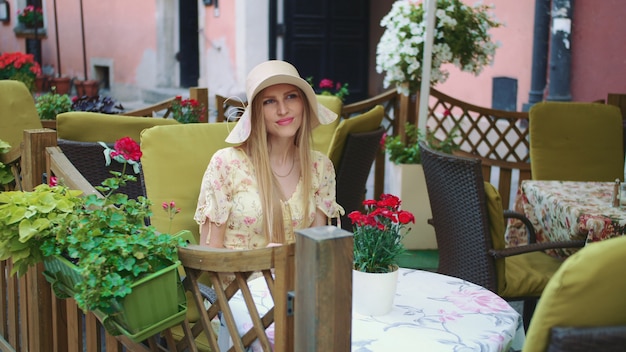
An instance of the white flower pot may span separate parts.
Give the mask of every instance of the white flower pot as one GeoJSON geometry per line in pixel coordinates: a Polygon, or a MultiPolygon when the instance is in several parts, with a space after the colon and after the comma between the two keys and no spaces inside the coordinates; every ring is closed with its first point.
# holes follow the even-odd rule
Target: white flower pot
{"type": "Polygon", "coordinates": [[[398,269],[390,273],[369,273],[353,270],[353,311],[361,315],[374,316],[384,315],[390,312],[392,308],[397,286],[398,276],[398,269]]]}
{"type": "Polygon", "coordinates": [[[423,167],[421,164],[403,164],[397,165],[392,163],[390,168],[389,177],[389,193],[398,196],[402,202],[400,209],[412,212],[415,217],[415,224],[409,224],[411,229],[407,233],[402,242],[407,249],[437,249],[437,244],[435,234],[434,227],[426,222],[432,217],[429,199],[424,176],[423,167]]]}

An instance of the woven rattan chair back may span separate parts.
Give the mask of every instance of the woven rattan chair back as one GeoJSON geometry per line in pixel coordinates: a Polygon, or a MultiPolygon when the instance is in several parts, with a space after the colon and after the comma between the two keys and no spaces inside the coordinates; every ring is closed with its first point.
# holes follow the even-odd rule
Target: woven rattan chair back
{"type": "MultiPolygon", "coordinates": [[[[85,178],[92,186],[100,186],[102,181],[113,176],[109,171],[114,171],[121,172],[124,165],[112,160],[110,165],[106,166],[103,146],[98,143],[92,142],[81,142],[62,139],[58,139],[57,144],[61,149],[67,158],[85,178]]],[[[122,186],[114,192],[128,194],[129,199],[135,199],[139,196],[145,196],[145,193],[142,180],[140,175],[134,175],[138,178],[136,182],[127,182],[125,186],[122,186]]],[[[132,174],[132,167],[127,167],[124,173],[132,174]]],[[[109,147],[114,147],[110,142],[109,147]]]]}
{"type": "Polygon", "coordinates": [[[452,155],[434,151],[421,141],[420,145],[421,156],[432,213],[432,223],[435,229],[439,253],[439,266],[438,271],[443,274],[461,278],[484,287],[497,293],[497,285],[495,261],[492,256],[488,255],[488,250],[493,248],[490,232],[487,206],[480,160],[452,155]]]}
{"type": "Polygon", "coordinates": [[[337,202],[343,207],[346,212],[341,218],[341,226],[344,230],[351,231],[353,226],[347,216],[351,211],[363,209],[362,203],[365,198],[366,190],[366,184],[377,153],[379,152],[380,141],[385,131],[382,126],[378,129],[370,132],[348,134],[340,162],[338,166],[336,178],[337,182],[337,202]]]}

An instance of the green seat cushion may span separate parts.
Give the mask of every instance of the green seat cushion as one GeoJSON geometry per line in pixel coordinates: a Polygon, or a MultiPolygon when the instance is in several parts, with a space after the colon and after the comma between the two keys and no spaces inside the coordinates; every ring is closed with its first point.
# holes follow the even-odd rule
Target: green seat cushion
{"type": "Polygon", "coordinates": [[[180,124],[176,120],[159,118],[129,116],[88,112],[68,112],[57,115],[57,133],[58,138],[76,141],[87,142],[99,142],[112,143],[121,138],[127,136],[138,142],[139,141],[142,130],[155,126],[166,125],[176,125],[180,124]]]}
{"type": "Polygon", "coordinates": [[[374,131],[381,125],[384,115],[384,109],[382,105],[378,105],[364,113],[341,121],[337,127],[333,136],[329,149],[328,156],[335,166],[336,169],[340,161],[347,136],[352,133],[360,133],[374,131]]]}
{"type": "Polygon", "coordinates": [[[622,116],[618,107],[610,105],[595,103],[571,102],[541,102],[534,105],[529,111],[529,130],[530,146],[529,150],[532,178],[538,180],[601,181],[608,182],[624,176],[624,158],[622,116]]]}
{"type": "Polygon", "coordinates": [[[626,300],[624,296],[626,289],[626,281],[623,277],[624,273],[624,261],[626,257],[626,236],[621,236],[588,245],[566,259],[545,288],[536,308],[527,333],[527,337],[523,351],[545,351],[550,337],[550,329],[557,326],[566,327],[582,327],[626,325],[626,300]]]}
{"type": "Polygon", "coordinates": [[[141,160],[145,186],[148,199],[152,202],[152,211],[151,222],[160,232],[175,233],[182,230],[188,230],[192,232],[197,241],[199,237],[199,227],[193,218],[196,209],[202,178],[212,155],[219,149],[230,146],[225,140],[234,123],[201,123],[199,124],[180,124],[165,126],[157,126],[144,130],[141,136],[141,149],[143,153],[141,160]],[[171,222],[166,212],[161,209],[162,202],[175,202],[180,211],[171,222]]]}
{"type": "MultiPolygon", "coordinates": [[[[504,236],[506,225],[505,226],[504,214],[501,197],[497,189],[490,182],[484,182],[485,193],[488,213],[490,234],[491,235],[492,243],[494,249],[505,249],[505,240],[504,236]]],[[[496,274],[498,286],[498,292],[502,292],[506,285],[506,274],[505,259],[501,258],[496,260],[496,274]]]]}
{"type": "Polygon", "coordinates": [[[318,102],[337,114],[338,118],[330,124],[324,125],[319,125],[313,129],[312,135],[313,141],[313,149],[319,151],[328,156],[329,147],[336,129],[340,122],[340,116],[343,105],[343,102],[338,98],[334,96],[316,95],[318,102]]]}
{"type": "Polygon", "coordinates": [[[497,293],[503,297],[509,298],[520,297],[539,297],[550,279],[561,265],[562,260],[550,256],[542,252],[530,252],[505,258],[505,288],[497,293]]]}

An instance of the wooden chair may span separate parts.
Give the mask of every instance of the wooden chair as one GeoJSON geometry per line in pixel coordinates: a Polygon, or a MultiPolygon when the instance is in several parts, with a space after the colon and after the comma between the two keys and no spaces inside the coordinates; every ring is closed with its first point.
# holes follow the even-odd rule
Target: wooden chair
{"type": "Polygon", "coordinates": [[[215,97],[215,101],[217,113],[216,122],[236,122],[241,115],[242,115],[247,103],[243,101],[237,99],[229,98],[216,94],[215,97]]]}
{"type": "Polygon", "coordinates": [[[294,351],[294,324],[293,315],[288,314],[287,292],[294,290],[294,260],[295,244],[283,246],[237,251],[216,249],[194,245],[179,249],[179,256],[186,274],[185,287],[192,295],[195,306],[200,313],[200,319],[192,325],[186,320],[183,324],[185,338],[176,345],[178,350],[188,349],[195,351],[195,338],[202,333],[207,338],[211,351],[216,352],[222,351],[217,343],[217,334],[212,324],[213,319],[223,320],[230,335],[234,351],[243,352],[258,339],[263,351],[294,351]],[[253,273],[261,273],[269,291],[274,305],[263,315],[259,314],[248,285],[248,280],[253,273]],[[242,294],[253,325],[244,335],[239,333],[229,301],[238,291],[242,294]],[[207,308],[205,304],[204,286],[199,282],[200,275],[208,275],[216,294],[217,299],[207,308]],[[274,347],[270,342],[264,330],[274,323],[274,347]],[[222,284],[224,275],[234,275],[234,279],[227,287],[222,284]]]}
{"type": "MultiPolygon", "coordinates": [[[[161,116],[163,119],[167,119],[171,113],[171,106],[173,101],[176,97],[170,98],[149,106],[129,111],[122,114],[127,116],[146,117],[153,117],[157,115],[161,116]]],[[[208,121],[208,110],[209,106],[208,93],[208,88],[200,88],[194,87],[189,89],[189,98],[194,99],[206,107],[204,117],[204,121],[208,121]]]]}
{"type": "Polygon", "coordinates": [[[497,189],[483,179],[481,162],[480,158],[469,158],[437,152],[428,147],[424,142],[420,142],[422,161],[432,212],[432,223],[435,229],[439,253],[439,265],[438,272],[463,279],[484,287],[511,301],[524,301],[524,318],[525,328],[529,323],[536,303],[548,281],[561,264],[561,260],[552,257],[544,253],[544,249],[579,247],[584,246],[584,241],[571,241],[540,243],[535,243],[534,230],[531,223],[521,214],[503,210],[502,203],[497,189]],[[529,236],[528,245],[510,248],[504,248],[505,216],[518,218],[526,224],[529,236]]]}

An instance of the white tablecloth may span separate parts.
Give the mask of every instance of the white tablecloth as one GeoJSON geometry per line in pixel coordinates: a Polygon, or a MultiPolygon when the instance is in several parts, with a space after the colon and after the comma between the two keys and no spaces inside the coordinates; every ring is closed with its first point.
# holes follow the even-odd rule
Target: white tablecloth
{"type": "MultiPolygon", "coordinates": [[[[521,350],[525,337],[521,316],[508,303],[492,292],[474,284],[452,277],[425,271],[406,269],[400,269],[397,291],[392,311],[388,315],[373,317],[353,313],[352,326],[352,352],[377,351],[498,351],[521,350]]],[[[261,314],[273,305],[272,301],[263,279],[251,281],[252,292],[261,314]]],[[[241,295],[231,298],[231,305],[241,331],[251,326],[241,295]]],[[[273,330],[271,326],[266,333],[273,341],[273,330]]],[[[220,336],[223,344],[227,338],[227,334],[220,336]]]]}

